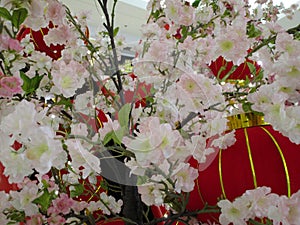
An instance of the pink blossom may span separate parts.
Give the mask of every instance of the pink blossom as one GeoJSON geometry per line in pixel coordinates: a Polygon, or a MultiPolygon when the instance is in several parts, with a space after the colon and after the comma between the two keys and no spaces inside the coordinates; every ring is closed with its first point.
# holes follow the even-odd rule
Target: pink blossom
{"type": "Polygon", "coordinates": [[[54,67],[52,71],[53,81],[55,86],[52,89],[53,92],[57,94],[62,94],[66,97],[72,97],[74,94],[75,96],[75,92],[78,88],[82,87],[85,82],[85,78],[87,78],[89,74],[88,73],[84,66],[79,63],[78,62],[73,60],[68,63],[66,63],[62,60],[58,61],[56,61],[53,66],[54,67]]]}
{"type": "Polygon", "coordinates": [[[299,106],[297,107],[291,107],[287,108],[287,111],[288,119],[289,117],[293,124],[293,126],[288,129],[285,129],[284,131],[284,135],[288,136],[290,140],[291,141],[299,145],[300,143],[300,116],[299,118],[300,112],[300,108],[299,106]]]}
{"type": "Polygon", "coordinates": [[[146,183],[148,184],[138,186],[138,191],[141,195],[142,200],[145,204],[149,206],[152,205],[158,205],[156,206],[162,205],[164,200],[162,199],[164,198],[163,194],[159,189],[163,188],[163,186],[162,184],[146,183]]]}
{"type": "Polygon", "coordinates": [[[273,224],[274,225],[279,225],[283,224],[285,225],[289,224],[287,219],[289,212],[288,198],[285,196],[280,196],[278,199],[277,204],[275,204],[271,205],[268,209],[268,213],[267,217],[272,220],[273,224]]]}
{"type": "Polygon", "coordinates": [[[246,221],[248,220],[249,209],[248,208],[248,202],[243,199],[239,198],[234,201],[235,202],[231,202],[228,200],[222,200],[218,202],[218,205],[221,209],[221,214],[219,218],[220,223],[223,225],[227,225],[231,223],[234,225],[247,225],[246,221]]]}
{"type": "Polygon", "coordinates": [[[65,218],[59,215],[58,215],[52,214],[54,215],[50,215],[52,216],[48,218],[47,221],[49,225],[60,225],[65,224],[66,220],[65,218]]]}
{"type": "Polygon", "coordinates": [[[34,199],[38,198],[40,194],[38,188],[38,186],[33,182],[28,182],[26,186],[25,185],[21,191],[10,191],[10,195],[12,199],[11,203],[16,210],[24,211],[27,216],[30,216],[38,214],[39,210],[37,205],[33,203],[34,199]]]}
{"type": "Polygon", "coordinates": [[[42,27],[46,27],[48,23],[45,18],[44,13],[44,11],[47,6],[47,4],[45,4],[45,2],[38,0],[32,0],[31,3],[32,4],[28,4],[29,14],[25,21],[24,20],[24,25],[36,31],[40,29],[42,27]]]}
{"type": "Polygon", "coordinates": [[[186,3],[182,3],[181,1],[173,0],[168,0],[166,1],[165,2],[166,6],[166,10],[165,11],[168,18],[178,24],[187,26],[191,25],[194,21],[195,17],[195,10],[190,4],[186,3]]]}
{"type": "Polygon", "coordinates": [[[26,219],[26,225],[43,225],[44,223],[44,219],[45,219],[42,214],[37,214],[30,217],[31,218],[26,219]]]}
{"type": "Polygon", "coordinates": [[[20,52],[23,48],[21,46],[19,41],[15,39],[11,38],[7,35],[3,34],[0,34],[0,48],[1,52],[3,50],[14,50],[18,52],[20,52]]]}
{"type": "Polygon", "coordinates": [[[0,224],[6,224],[8,223],[8,219],[6,217],[3,213],[3,211],[7,208],[11,207],[11,203],[9,201],[9,194],[8,194],[3,191],[1,191],[0,194],[0,224]]]}
{"type": "Polygon", "coordinates": [[[205,163],[207,159],[207,156],[215,152],[216,151],[212,148],[206,148],[206,138],[205,138],[200,135],[193,135],[190,141],[186,141],[186,147],[184,148],[188,149],[189,152],[192,152],[193,157],[200,163],[205,163]]]}
{"type": "Polygon", "coordinates": [[[300,224],[300,191],[298,190],[299,191],[295,193],[288,199],[289,213],[287,217],[288,220],[290,224],[300,224]]]}
{"type": "Polygon", "coordinates": [[[285,32],[281,32],[280,34],[279,32],[276,38],[276,50],[287,53],[289,55],[294,57],[298,57],[298,52],[299,54],[300,48],[299,41],[293,39],[293,36],[285,32]]]}
{"type": "Polygon", "coordinates": [[[57,1],[52,0],[50,1],[49,2],[48,7],[46,15],[47,15],[47,19],[52,22],[56,25],[61,25],[63,22],[66,16],[66,13],[64,8],[62,4],[63,3],[61,3],[57,1]]]}
{"type": "Polygon", "coordinates": [[[172,179],[176,181],[175,186],[175,191],[179,193],[181,193],[181,191],[185,192],[189,192],[193,190],[194,188],[194,181],[198,176],[198,170],[192,167],[190,167],[190,164],[182,163],[180,163],[177,167],[172,173],[172,179]]]}
{"type": "Polygon", "coordinates": [[[72,207],[74,206],[75,202],[73,199],[69,198],[67,194],[63,193],[62,193],[57,199],[53,200],[53,206],[48,209],[48,213],[51,214],[57,214],[61,213],[65,215],[69,213],[72,207]]]}
{"type": "Polygon", "coordinates": [[[3,77],[1,78],[0,79],[0,96],[3,97],[11,97],[16,94],[22,93],[22,87],[21,89],[22,81],[20,78],[16,77],[3,77]]]}
{"type": "Polygon", "coordinates": [[[215,55],[215,59],[221,55],[228,61],[232,61],[237,66],[244,62],[246,55],[248,54],[247,51],[250,47],[253,40],[249,39],[246,34],[247,20],[242,17],[238,17],[232,24],[225,27],[220,27],[220,29],[215,31],[216,38],[215,55]]]}
{"type": "Polygon", "coordinates": [[[212,145],[215,147],[217,147],[221,149],[226,149],[231,146],[236,142],[235,133],[236,132],[232,131],[230,132],[225,134],[216,139],[213,140],[212,145]]]}
{"type": "Polygon", "coordinates": [[[159,62],[164,63],[170,63],[170,51],[172,48],[172,41],[166,41],[156,40],[154,41],[153,41],[150,47],[144,57],[145,60],[149,60],[150,62],[159,63],[159,62]]]}
{"type": "Polygon", "coordinates": [[[73,209],[75,213],[79,213],[88,207],[88,203],[84,201],[78,202],[79,201],[75,201],[73,207],[72,205],[72,209],[73,209]]]}
{"type": "Polygon", "coordinates": [[[149,163],[160,164],[163,160],[171,157],[175,152],[175,147],[179,145],[182,138],[177,130],[173,130],[172,126],[167,123],[162,123],[161,125],[158,117],[150,117],[144,119],[141,123],[138,128],[140,131],[135,138],[124,137],[122,141],[127,146],[130,151],[134,152],[136,156],[136,160],[142,165],[149,165],[149,163]]]}
{"type": "Polygon", "coordinates": [[[56,45],[57,44],[64,44],[72,42],[73,39],[74,41],[74,35],[72,31],[71,30],[70,26],[64,24],[49,30],[48,34],[44,36],[45,43],[49,46],[52,44],[56,45]]]}
{"type": "Polygon", "coordinates": [[[242,197],[243,198],[248,199],[249,203],[249,213],[251,210],[251,217],[253,218],[257,217],[259,218],[263,218],[267,215],[269,207],[276,204],[278,196],[274,194],[270,194],[271,190],[271,188],[267,187],[258,187],[258,188],[251,190],[247,190],[242,197]]]}

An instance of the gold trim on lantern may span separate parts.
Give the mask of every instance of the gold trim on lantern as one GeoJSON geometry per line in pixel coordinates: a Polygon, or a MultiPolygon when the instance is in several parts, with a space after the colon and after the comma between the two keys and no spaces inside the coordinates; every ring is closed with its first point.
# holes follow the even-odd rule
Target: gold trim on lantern
{"type": "Polygon", "coordinates": [[[254,187],[257,188],[257,182],[256,175],[255,171],[254,164],[252,156],[250,144],[248,135],[247,130],[247,128],[244,128],[244,133],[246,141],[246,142],[248,153],[250,164],[251,169],[253,178],[254,187]]]}
{"type": "Polygon", "coordinates": [[[87,201],[89,203],[93,198],[100,190],[101,189],[101,185],[99,185],[97,189],[90,197],[87,201]]]}
{"type": "Polygon", "coordinates": [[[222,168],[222,149],[220,149],[219,152],[219,175],[221,188],[224,200],[225,199],[227,199],[226,195],[223,181],[222,168]]]}
{"type": "Polygon", "coordinates": [[[291,196],[291,192],[290,181],[289,173],[286,161],[283,153],[278,143],[274,137],[268,130],[263,127],[260,128],[263,129],[269,136],[272,140],[276,147],[279,153],[283,164],[286,177],[287,187],[287,196],[289,197],[291,196]]]}
{"type": "MultiPolygon", "coordinates": [[[[252,154],[249,137],[248,135],[247,128],[258,126],[266,132],[273,142],[279,152],[284,169],[286,179],[287,187],[287,196],[290,197],[291,195],[291,183],[287,164],[283,152],[275,138],[267,129],[262,126],[265,125],[270,125],[264,121],[264,117],[253,113],[246,113],[244,114],[240,114],[228,117],[228,130],[240,129],[243,128],[244,130],[245,140],[247,148],[250,165],[253,178],[254,187],[256,188],[258,187],[256,174],[252,154]]],[[[219,176],[222,194],[223,198],[227,199],[224,184],[223,178],[222,163],[222,149],[220,149],[219,152],[218,162],[219,176]]]]}
{"type": "MultiPolygon", "coordinates": [[[[196,183],[198,194],[201,200],[204,205],[208,202],[204,201],[204,199],[201,193],[200,188],[199,181],[199,177],[197,180],[196,178],[196,183]]],[[[211,219],[215,221],[216,222],[220,221],[214,216],[210,215],[211,219]]]]}
{"type": "Polygon", "coordinates": [[[242,114],[239,114],[227,117],[228,121],[227,126],[228,124],[228,130],[232,130],[236,129],[252,127],[255,126],[267,125],[269,124],[265,122],[263,116],[252,113],[246,113],[242,114]]]}
{"type": "Polygon", "coordinates": [[[198,194],[203,204],[207,203],[205,202],[200,190],[199,181],[199,179],[196,179],[196,183],[198,194]]]}

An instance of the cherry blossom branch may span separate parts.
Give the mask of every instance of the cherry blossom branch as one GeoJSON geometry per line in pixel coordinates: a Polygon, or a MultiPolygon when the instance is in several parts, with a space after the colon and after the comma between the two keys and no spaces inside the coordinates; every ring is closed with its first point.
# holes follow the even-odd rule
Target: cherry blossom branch
{"type": "Polygon", "coordinates": [[[185,216],[189,217],[196,216],[200,214],[209,213],[219,213],[220,211],[221,210],[217,208],[212,206],[205,206],[203,209],[195,211],[188,212],[186,211],[181,213],[175,214],[171,214],[167,217],[163,217],[155,219],[148,223],[143,224],[146,225],[153,225],[157,224],[161,222],[163,222],[170,221],[164,225],[171,224],[175,221],[179,220],[181,217],[185,217],[185,216]]]}
{"type": "Polygon", "coordinates": [[[182,122],[176,126],[176,129],[180,129],[185,126],[188,122],[192,120],[198,116],[199,116],[199,114],[194,112],[190,112],[186,118],[182,120],[182,122]]]}
{"type": "MultiPolygon", "coordinates": [[[[248,54],[245,58],[247,58],[251,57],[253,53],[254,53],[263,47],[276,40],[277,34],[276,34],[272,36],[267,39],[265,39],[262,43],[257,46],[250,52],[248,54]]],[[[300,24],[295,27],[288,29],[286,32],[290,34],[294,34],[300,31],[300,24]]]]}
{"type": "MultiPolygon", "coordinates": [[[[76,29],[80,34],[86,42],[90,48],[91,49],[95,52],[96,52],[96,48],[93,44],[89,39],[90,38],[87,38],[85,34],[81,29],[80,27],[75,20],[71,14],[71,13],[70,9],[66,6],[65,5],[67,15],[69,20],[70,20],[70,22],[74,25],[76,29]]],[[[105,68],[108,68],[108,66],[104,59],[103,59],[101,55],[97,54],[98,57],[99,55],[99,58],[103,64],[105,68]]],[[[93,59],[99,62],[99,60],[98,59],[94,57],[93,59]]],[[[103,70],[102,70],[103,72],[105,71],[103,70]]]]}
{"type": "Polygon", "coordinates": [[[113,54],[113,62],[116,72],[110,77],[116,76],[117,78],[117,83],[115,83],[119,95],[123,106],[125,102],[123,90],[123,86],[121,78],[121,72],[119,68],[118,57],[117,55],[115,42],[114,37],[115,36],[114,31],[114,23],[115,9],[117,1],[118,0],[114,0],[111,16],[111,21],[110,19],[109,12],[108,14],[107,0],[98,0],[98,2],[104,14],[107,23],[103,23],[104,27],[107,29],[113,54]]]}
{"type": "Polygon", "coordinates": [[[5,72],[4,68],[2,64],[2,61],[0,61],[0,67],[2,71],[3,74],[5,74],[5,72]]]}
{"type": "Polygon", "coordinates": [[[5,63],[3,68],[2,62],[6,62],[5,61],[4,57],[1,51],[0,53],[0,59],[1,59],[0,63],[0,67],[3,72],[3,74],[8,73],[8,74],[12,76],[11,72],[10,72],[9,68],[6,67],[8,66],[5,66],[5,63]],[[7,70],[7,71],[6,73],[5,67],[7,70]]]}
{"type": "MultiPolygon", "coordinates": [[[[73,25],[74,25],[76,29],[80,34],[86,43],[87,43],[89,50],[92,50],[92,53],[94,53],[96,52],[96,48],[93,44],[81,29],[80,27],[75,20],[71,14],[70,9],[66,6],[65,6],[68,17],[68,18],[73,25]]],[[[100,66],[100,70],[105,73],[108,69],[109,67],[107,63],[105,61],[101,55],[97,54],[98,58],[97,57],[93,57],[93,61],[94,60],[100,64],[100,65],[103,64],[105,69],[102,69],[100,66]]],[[[113,77],[111,77],[114,84],[119,91],[119,86],[115,78],[113,77]]],[[[98,76],[94,76],[99,80],[100,80],[98,76]]],[[[105,88],[104,85],[103,87],[105,88]]],[[[119,108],[121,108],[120,106],[119,108]]]]}

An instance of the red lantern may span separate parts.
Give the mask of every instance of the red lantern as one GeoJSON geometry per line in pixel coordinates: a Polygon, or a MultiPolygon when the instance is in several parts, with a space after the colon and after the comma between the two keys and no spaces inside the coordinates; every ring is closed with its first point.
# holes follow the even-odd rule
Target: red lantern
{"type": "MultiPolygon", "coordinates": [[[[273,193],[289,196],[300,189],[300,178],[299,174],[300,154],[300,146],[293,143],[286,137],[277,132],[269,125],[265,125],[261,117],[253,114],[244,114],[231,117],[229,119],[231,128],[236,130],[236,143],[232,146],[225,150],[220,150],[218,154],[208,168],[203,171],[199,172],[199,176],[195,182],[195,188],[190,195],[190,200],[187,209],[192,211],[203,208],[205,203],[215,206],[220,198],[226,198],[232,200],[241,195],[248,189],[253,189],[260,186],[266,186],[271,187],[273,193]]],[[[218,221],[218,214],[208,214],[204,215],[199,215],[198,219],[203,222],[209,219],[211,221],[218,221]]],[[[189,162],[195,167],[199,165],[194,161],[189,162]]]]}

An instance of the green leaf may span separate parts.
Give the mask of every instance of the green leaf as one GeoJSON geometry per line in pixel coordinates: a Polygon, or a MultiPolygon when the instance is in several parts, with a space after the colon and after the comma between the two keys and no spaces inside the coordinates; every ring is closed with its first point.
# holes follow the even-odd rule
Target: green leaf
{"type": "MultiPolygon", "coordinates": [[[[236,70],[237,66],[233,66],[227,74],[223,77],[221,81],[223,82],[227,80],[230,75],[236,70]]],[[[219,78],[221,74],[221,73],[224,69],[225,71],[227,66],[227,61],[226,64],[220,68],[219,72],[218,73],[217,78],[219,78]]]]}
{"type": "Polygon", "coordinates": [[[23,8],[19,8],[21,9],[14,10],[12,16],[12,22],[15,28],[16,27],[18,30],[20,26],[23,23],[28,15],[28,13],[27,9],[23,8]]]}
{"type": "Polygon", "coordinates": [[[116,132],[115,130],[115,137],[114,142],[119,145],[121,145],[122,140],[127,130],[127,128],[123,127],[119,128],[116,132]]]}
{"type": "Polygon", "coordinates": [[[148,177],[146,176],[138,176],[137,179],[137,185],[142,185],[146,183],[148,181],[148,177]]]}
{"type": "Polygon", "coordinates": [[[250,71],[251,74],[255,75],[256,73],[256,69],[255,65],[249,62],[247,62],[247,66],[249,67],[250,71]]]}
{"type": "Polygon", "coordinates": [[[4,23],[4,21],[0,21],[0,33],[3,33],[4,23]]]}
{"type": "Polygon", "coordinates": [[[247,113],[248,112],[252,112],[253,111],[251,107],[252,104],[253,106],[253,104],[249,102],[246,102],[242,104],[242,107],[245,113],[246,112],[247,113]]]}
{"type": "Polygon", "coordinates": [[[195,0],[192,4],[193,7],[196,8],[198,7],[201,1],[202,0],[195,0]]]}
{"type": "Polygon", "coordinates": [[[8,20],[12,20],[12,17],[10,13],[6,8],[2,7],[0,7],[0,17],[1,17],[8,20]]]}
{"type": "Polygon", "coordinates": [[[188,34],[188,27],[186,26],[182,26],[182,31],[181,29],[182,36],[182,40],[185,40],[187,38],[188,34]]]}
{"type": "Polygon", "coordinates": [[[75,188],[72,190],[71,189],[70,196],[71,198],[76,197],[82,195],[82,194],[84,191],[84,185],[79,183],[77,184],[75,184],[71,185],[75,188]]]}
{"type": "Polygon", "coordinates": [[[160,15],[160,11],[158,10],[156,10],[156,11],[152,13],[153,18],[158,19],[160,15]]]}
{"type": "Polygon", "coordinates": [[[119,27],[116,27],[113,32],[113,37],[116,37],[119,31],[119,27]]]}
{"type": "Polygon", "coordinates": [[[21,71],[20,74],[20,76],[23,81],[22,89],[26,92],[24,93],[29,93],[31,80],[30,79],[25,73],[21,71]]]}
{"type": "Polygon", "coordinates": [[[51,203],[51,201],[53,198],[53,193],[49,193],[47,189],[44,189],[44,193],[40,196],[34,200],[33,199],[33,203],[40,205],[41,207],[42,212],[46,213],[51,203]]]}
{"type": "Polygon", "coordinates": [[[72,108],[73,104],[72,105],[71,99],[66,98],[62,97],[57,103],[54,104],[59,105],[63,105],[67,107],[65,108],[72,108]]]}
{"type": "Polygon", "coordinates": [[[128,103],[126,104],[122,107],[118,113],[118,119],[121,127],[125,127],[127,128],[129,124],[129,118],[131,110],[131,104],[128,103]]]}
{"type": "Polygon", "coordinates": [[[108,184],[106,180],[101,180],[100,185],[101,189],[106,190],[108,190],[109,189],[108,184]]]}
{"type": "Polygon", "coordinates": [[[115,131],[114,130],[107,133],[105,137],[104,136],[103,145],[107,145],[111,140],[112,142],[113,140],[114,144],[121,145],[121,142],[123,137],[125,133],[125,128],[121,128],[115,131]]]}
{"type": "Polygon", "coordinates": [[[262,33],[260,29],[259,31],[258,27],[257,29],[254,24],[249,24],[247,27],[247,33],[249,38],[254,38],[260,36],[262,33]]]}
{"type": "Polygon", "coordinates": [[[103,144],[104,146],[108,144],[110,141],[114,139],[114,134],[115,136],[114,131],[109,131],[111,132],[108,132],[105,136],[103,140],[103,144]]]}
{"type": "Polygon", "coordinates": [[[7,223],[8,225],[13,224],[20,224],[17,222],[25,222],[25,212],[23,211],[19,211],[13,208],[8,208],[3,211],[4,216],[5,214],[8,220],[9,218],[10,222],[7,223]]]}
{"type": "Polygon", "coordinates": [[[24,72],[20,71],[20,76],[23,81],[22,89],[24,90],[25,94],[30,94],[34,92],[39,86],[40,84],[41,79],[42,81],[43,76],[40,76],[36,75],[35,77],[31,78],[28,77],[24,72]]]}

